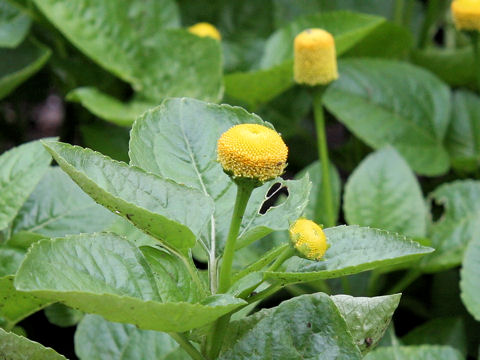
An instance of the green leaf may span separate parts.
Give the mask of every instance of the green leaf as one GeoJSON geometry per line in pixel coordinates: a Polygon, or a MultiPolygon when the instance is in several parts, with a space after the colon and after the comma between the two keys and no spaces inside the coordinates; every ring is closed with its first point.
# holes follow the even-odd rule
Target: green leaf
{"type": "Polygon", "coordinates": [[[365,354],[375,347],[383,336],[389,325],[392,316],[400,301],[401,294],[383,296],[370,298],[364,297],[354,297],[346,295],[337,295],[331,297],[346,322],[349,331],[357,345],[363,354],[365,354]]]}
{"type": "MultiPolygon", "coordinates": [[[[326,223],[325,212],[326,207],[322,190],[322,173],[321,164],[318,160],[311,164],[296,174],[295,178],[299,178],[303,177],[305,173],[309,174],[311,181],[313,185],[310,194],[308,204],[305,210],[305,217],[314,220],[320,224],[326,223]],[[319,217],[317,219],[315,213],[316,211],[317,201],[321,202],[319,217]]],[[[340,209],[341,191],[341,181],[337,170],[333,164],[330,164],[330,177],[332,188],[332,197],[334,206],[335,222],[337,221],[340,209]]]]}
{"type": "Polygon", "coordinates": [[[472,85],[475,81],[475,71],[473,50],[471,46],[455,49],[430,47],[426,49],[412,51],[411,56],[411,61],[415,64],[424,68],[430,71],[447,83],[452,86],[463,86],[472,85]]]}
{"type": "Polygon", "coordinates": [[[432,252],[431,248],[425,247],[400,235],[381,230],[354,226],[340,226],[332,228],[325,229],[327,240],[330,246],[326,253],[323,261],[312,261],[295,257],[286,262],[285,272],[265,272],[266,277],[278,279],[286,283],[292,283],[339,277],[377,268],[383,266],[389,266],[419,258],[423,255],[432,252]]]}
{"type": "Polygon", "coordinates": [[[381,347],[370,353],[363,359],[368,360],[409,360],[413,359],[418,360],[460,360],[464,359],[461,353],[455,349],[449,346],[427,345],[421,346],[407,346],[381,347]]]}
{"type": "Polygon", "coordinates": [[[344,321],[333,301],[325,294],[320,293],[311,295],[303,295],[287,301],[272,309],[263,310],[247,318],[232,322],[227,334],[223,352],[220,356],[219,360],[235,359],[264,360],[271,359],[284,360],[307,359],[361,359],[362,357],[350,334],[344,321]]]}
{"type": "Polygon", "coordinates": [[[86,233],[101,231],[114,221],[117,217],[96,203],[77,186],[59,167],[51,167],[47,172],[20,210],[12,225],[12,242],[20,242],[23,235],[31,236],[35,233],[40,238],[61,237],[69,234],[86,233]]]}
{"type": "MultiPolygon", "coordinates": [[[[262,238],[275,231],[287,230],[293,222],[301,216],[308,202],[310,191],[312,187],[308,174],[303,176],[300,180],[284,180],[280,178],[273,180],[254,190],[247,206],[242,222],[237,240],[237,248],[241,248],[248,245],[257,240],[262,238]],[[280,202],[271,207],[262,215],[261,210],[264,203],[282,189],[286,189],[290,195],[285,199],[281,199],[280,202]],[[274,186],[278,188],[272,192],[274,186]]],[[[227,235],[228,228],[224,224],[221,224],[219,231],[227,235]]]]}
{"type": "Polygon", "coordinates": [[[190,359],[187,355],[171,337],[164,333],[138,329],[132,325],[109,322],[96,315],[87,315],[79,324],[75,333],[75,351],[77,356],[82,360],[102,360],[106,359],[113,360],[186,360],[190,359]]]}
{"type": "Polygon", "coordinates": [[[389,147],[378,151],[366,157],[351,175],[345,187],[344,204],[345,216],[348,224],[372,227],[400,233],[414,237],[422,237],[426,236],[427,214],[427,207],[418,180],[402,157],[393,148],[389,147]]]}
{"type": "Polygon", "coordinates": [[[82,312],[71,308],[64,305],[60,303],[56,303],[47,307],[44,311],[45,315],[50,323],[60,327],[70,327],[75,325],[79,323],[84,316],[82,312]]]}
{"type": "Polygon", "coordinates": [[[340,62],[340,78],[329,87],[324,96],[324,102],[327,108],[358,137],[374,148],[377,149],[389,144],[395,147],[417,173],[424,175],[433,176],[445,173],[449,167],[449,159],[443,143],[449,121],[450,107],[450,96],[448,87],[433,75],[410,64],[384,60],[362,59],[351,59],[340,62]]]}
{"type": "Polygon", "coordinates": [[[94,2],[61,0],[35,0],[36,4],[49,20],[77,47],[100,65],[120,78],[132,84],[135,90],[150,100],[156,101],[171,96],[189,96],[207,100],[216,101],[221,97],[222,85],[221,51],[219,42],[211,39],[197,37],[185,30],[164,29],[179,26],[179,16],[177,6],[173,0],[167,0],[132,2],[118,2],[114,0],[103,0],[94,2]]]}
{"type": "Polygon", "coordinates": [[[40,344],[32,341],[22,336],[7,332],[0,328],[0,357],[10,360],[22,360],[26,359],[31,360],[66,360],[66,358],[53,350],[53,349],[44,347],[40,344]]]}
{"type": "Polygon", "coordinates": [[[204,294],[202,289],[194,283],[186,265],[177,257],[164,250],[148,246],[144,246],[140,249],[148,262],[156,281],[157,286],[164,302],[189,302],[194,303],[200,301],[204,294]]]}
{"type": "Polygon", "coordinates": [[[285,62],[267,69],[255,70],[244,72],[237,72],[224,76],[225,88],[225,93],[230,96],[249,105],[250,107],[254,108],[260,104],[268,102],[290,88],[294,85],[293,72],[293,61],[285,61],[285,62]]]}
{"type": "Polygon", "coordinates": [[[18,268],[23,260],[25,253],[23,250],[13,247],[4,246],[0,246],[0,277],[15,274],[18,268]]]}
{"type": "Polygon", "coordinates": [[[66,305],[84,312],[98,314],[110,321],[135,324],[140,329],[170,332],[184,332],[207,324],[244,304],[244,301],[228,295],[211,296],[198,303],[180,302],[164,302],[163,298],[166,294],[159,293],[157,282],[147,261],[139,249],[127,240],[112,234],[97,234],[72,236],[62,239],[44,240],[32,245],[16,276],[15,283],[17,290],[30,292],[34,295],[54,301],[62,302],[66,305]]]}
{"type": "Polygon", "coordinates": [[[6,0],[0,0],[0,47],[8,47],[13,48],[19,45],[23,40],[27,34],[31,23],[30,18],[12,5],[6,0]]]}
{"type": "MultiPolygon", "coordinates": [[[[221,134],[233,126],[242,123],[254,123],[267,125],[258,116],[251,114],[240,108],[223,105],[208,104],[194,99],[167,99],[159,107],[146,112],[135,123],[131,131],[130,152],[131,164],[150,172],[197,189],[209,196],[215,201],[215,212],[211,220],[217,233],[219,226],[228,227],[224,218],[231,212],[236,190],[234,184],[224,172],[217,160],[216,148],[218,139],[221,134]]],[[[215,249],[216,233],[212,233],[211,223],[206,233],[202,235],[201,240],[208,249],[215,249]]],[[[218,239],[225,239],[223,235],[219,234],[218,239]]],[[[192,207],[188,204],[186,208],[192,207]]]]}
{"type": "Polygon", "coordinates": [[[476,181],[466,180],[441,185],[430,195],[430,199],[437,204],[443,206],[445,211],[440,220],[432,224],[429,230],[429,236],[436,251],[424,259],[421,265],[424,272],[436,272],[457,266],[462,262],[464,251],[470,241],[475,238],[480,231],[480,182],[476,181]]]}
{"type": "Polygon", "coordinates": [[[365,57],[388,58],[404,58],[409,54],[414,42],[412,34],[406,28],[390,22],[385,22],[378,26],[354,46],[345,53],[345,56],[352,57],[365,57]]]}
{"type": "Polygon", "coordinates": [[[0,99],[5,97],[26,80],[42,68],[49,58],[51,54],[50,49],[37,42],[27,40],[14,49],[4,48],[0,48],[0,99]]]}
{"type": "Polygon", "coordinates": [[[480,166],[480,98],[475,94],[471,92],[463,90],[459,90],[454,93],[453,98],[453,106],[450,127],[446,139],[446,145],[451,157],[452,166],[461,170],[473,171],[480,166]]]}
{"type": "Polygon", "coordinates": [[[51,161],[51,157],[43,148],[39,141],[34,141],[12,149],[4,153],[0,157],[0,230],[6,228],[13,219],[23,204],[40,180],[47,169],[51,161]]]}
{"type": "Polygon", "coordinates": [[[480,286],[479,282],[480,268],[480,240],[476,234],[472,239],[466,250],[462,265],[460,286],[461,292],[461,298],[467,309],[474,318],[478,321],[480,321],[480,286]]]}
{"type": "Polygon", "coordinates": [[[337,55],[339,56],[349,49],[373,30],[385,20],[380,17],[344,11],[335,11],[304,16],[296,19],[288,25],[271,35],[266,44],[265,51],[261,60],[261,68],[266,69],[273,67],[293,58],[293,44],[295,36],[304,30],[310,28],[321,28],[326,30],[334,36],[337,55]]]}
{"type": "Polygon", "coordinates": [[[462,354],[466,355],[467,351],[467,339],[463,321],[461,317],[451,317],[449,318],[435,318],[417,327],[411,331],[400,340],[406,345],[420,345],[424,344],[439,345],[448,345],[459,350],[462,354]]]}
{"type": "Polygon", "coordinates": [[[213,206],[209,198],[198,191],[146,172],[136,167],[115,161],[91,150],[56,142],[44,142],[45,146],[66,173],[89,195],[97,202],[124,217],[141,229],[167,244],[184,252],[194,246],[197,237],[205,226],[213,211],[213,206]]]}
{"type": "Polygon", "coordinates": [[[29,293],[16,290],[13,284],[14,280],[14,276],[13,275],[0,278],[0,316],[14,325],[31,314],[43,308],[52,302],[51,301],[43,299],[29,293]]]}
{"type": "Polygon", "coordinates": [[[138,247],[144,246],[146,245],[154,247],[158,245],[158,240],[148,235],[123,218],[118,218],[113,224],[105,229],[105,231],[112,232],[121,236],[125,238],[133,243],[138,247]]]}
{"type": "Polygon", "coordinates": [[[82,87],[72,91],[66,96],[67,100],[81,103],[85,107],[92,113],[102,119],[113,123],[117,125],[130,127],[136,118],[148,109],[154,106],[153,104],[145,102],[133,100],[127,103],[124,103],[111,96],[104,93],[93,87],[82,87]]]}

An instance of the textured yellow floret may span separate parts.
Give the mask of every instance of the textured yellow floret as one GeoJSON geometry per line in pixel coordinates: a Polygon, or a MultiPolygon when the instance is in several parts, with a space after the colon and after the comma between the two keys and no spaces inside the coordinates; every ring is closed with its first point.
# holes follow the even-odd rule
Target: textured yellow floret
{"type": "Polygon", "coordinates": [[[321,260],[329,246],[325,234],[320,226],[310,220],[299,218],[290,228],[290,238],[294,246],[302,255],[311,260],[321,260]]]}
{"type": "Polygon", "coordinates": [[[188,31],[198,36],[203,37],[210,37],[217,40],[221,40],[221,35],[217,28],[211,24],[206,22],[202,22],[194,25],[188,28],[188,31]]]}
{"type": "Polygon", "coordinates": [[[267,127],[256,124],[241,124],[231,128],[223,134],[218,141],[217,147],[218,155],[218,159],[225,171],[232,173],[234,177],[250,178],[265,181],[276,177],[282,174],[285,168],[288,153],[288,149],[281,137],[277,132],[267,127]]]}
{"type": "Polygon", "coordinates": [[[456,28],[460,30],[465,30],[469,31],[474,30],[480,31],[480,0],[456,0],[451,3],[451,8],[456,28]]]}
{"type": "Polygon", "coordinates": [[[329,33],[321,29],[308,29],[297,35],[294,42],[294,78],[297,83],[311,85],[311,86],[328,84],[338,78],[338,74],[335,44],[333,36],[329,33]]]}

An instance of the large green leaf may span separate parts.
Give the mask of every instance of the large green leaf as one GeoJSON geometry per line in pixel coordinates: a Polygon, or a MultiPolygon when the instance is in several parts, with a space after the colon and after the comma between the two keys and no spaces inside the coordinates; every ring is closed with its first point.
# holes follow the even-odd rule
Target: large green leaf
{"type": "Polygon", "coordinates": [[[349,59],[341,62],[340,71],[340,78],[329,87],[324,97],[325,106],[357,136],[375,149],[381,148],[388,144],[393,145],[418,174],[433,176],[445,173],[449,167],[449,159],[443,143],[449,121],[450,111],[450,96],[448,87],[434,76],[424,70],[409,64],[385,60],[349,59]]]}
{"type": "Polygon", "coordinates": [[[0,317],[5,319],[12,324],[15,324],[31,314],[41,309],[51,303],[51,301],[40,298],[26,292],[17,291],[13,285],[14,280],[14,276],[11,275],[0,278],[0,317]]]}
{"type": "Polygon", "coordinates": [[[346,295],[337,295],[331,297],[346,322],[348,328],[356,344],[364,355],[374,347],[375,347],[383,336],[389,325],[392,316],[399,303],[401,295],[397,294],[395,295],[383,296],[370,298],[364,297],[354,297],[346,295]]]}
{"type": "Polygon", "coordinates": [[[417,327],[401,338],[402,343],[406,345],[420,345],[424,344],[441,345],[448,345],[457,349],[461,352],[466,355],[467,351],[467,339],[465,329],[465,325],[461,317],[451,317],[447,318],[435,318],[417,327]]]}
{"type": "Polygon", "coordinates": [[[225,337],[227,339],[219,359],[224,360],[230,359],[267,360],[271,359],[282,360],[307,359],[361,359],[362,357],[349,332],[347,327],[334,302],[325,294],[320,293],[300,296],[284,302],[277,307],[265,310],[248,317],[232,323],[225,337]]]}
{"type": "Polygon", "coordinates": [[[182,30],[164,29],[178,26],[179,20],[178,10],[173,0],[153,0],[137,2],[108,0],[93,1],[89,0],[78,1],[60,0],[35,0],[36,4],[47,17],[74,45],[107,70],[133,85],[134,89],[150,99],[156,101],[169,96],[190,96],[215,101],[221,96],[222,88],[221,49],[218,41],[199,37],[182,30]]]}
{"type": "Polygon", "coordinates": [[[93,87],[82,87],[71,91],[67,96],[67,100],[81,103],[85,107],[92,113],[100,118],[121,126],[131,126],[136,118],[148,109],[155,106],[151,103],[133,100],[127,103],[124,103],[109,95],[104,93],[93,87]]]}
{"type": "Polygon", "coordinates": [[[461,297],[463,302],[468,310],[477,321],[480,321],[480,285],[479,281],[480,271],[480,239],[476,233],[466,250],[462,265],[460,286],[461,290],[461,297]]]}
{"type": "Polygon", "coordinates": [[[266,44],[265,51],[261,60],[261,68],[267,69],[293,58],[293,44],[295,36],[304,30],[310,28],[321,28],[327,30],[334,36],[336,49],[338,55],[342,54],[353,46],[383,22],[383,18],[375,16],[349,12],[345,11],[336,11],[316,14],[300,17],[283,28],[271,35],[266,44]]]}
{"type": "Polygon", "coordinates": [[[465,249],[468,243],[477,236],[480,231],[480,182],[467,180],[465,181],[458,181],[442,185],[433,192],[430,196],[433,202],[444,207],[444,213],[440,220],[432,224],[429,230],[429,236],[436,251],[424,259],[422,266],[423,270],[427,272],[435,272],[457,266],[461,263],[465,249]]]}
{"type": "MultiPolygon", "coordinates": [[[[131,163],[150,172],[200,190],[215,200],[215,211],[208,228],[200,239],[206,248],[213,252],[219,243],[221,247],[228,231],[229,220],[236,191],[234,184],[224,172],[217,160],[216,145],[221,134],[233,126],[242,123],[256,123],[271,127],[257,116],[237,107],[210,104],[191,99],[168,99],[159,107],[147,112],[136,121],[131,131],[130,152],[131,163]]],[[[288,228],[288,220],[299,216],[305,205],[308,194],[308,178],[297,181],[274,180],[255,190],[246,213],[246,219],[242,226],[243,231],[241,236],[245,238],[245,243],[255,240],[271,231],[288,228]],[[262,215],[258,213],[259,207],[265,200],[268,189],[277,182],[290,189],[290,196],[284,203],[262,215]]]]}
{"type": "MultiPolygon", "coordinates": [[[[322,181],[323,181],[321,165],[320,161],[316,161],[300,171],[295,177],[296,178],[303,177],[305,173],[308,173],[313,185],[310,194],[308,204],[305,210],[305,217],[313,220],[320,224],[326,223],[325,212],[326,207],[322,190],[322,181]],[[318,200],[322,203],[319,208],[320,212],[317,218],[315,214],[318,200]]],[[[330,176],[332,188],[332,195],[334,207],[335,218],[335,222],[337,221],[340,208],[341,192],[341,181],[337,170],[333,164],[330,165],[330,176]]]]}
{"type": "Polygon", "coordinates": [[[0,357],[9,360],[22,360],[26,359],[31,360],[65,360],[67,359],[50,348],[47,348],[36,342],[34,342],[22,336],[7,332],[0,328],[0,357]]]}
{"type": "Polygon", "coordinates": [[[460,360],[464,359],[463,355],[457,350],[449,346],[427,345],[423,345],[421,346],[403,346],[381,347],[370,353],[363,359],[368,360],[409,360],[413,359],[418,360],[460,360]]]}
{"type": "Polygon", "coordinates": [[[27,34],[31,23],[30,18],[12,5],[6,0],[0,0],[0,47],[10,47],[12,48],[18,46],[23,40],[27,34]]]}
{"type": "Polygon", "coordinates": [[[39,237],[60,237],[71,234],[97,232],[104,229],[115,220],[116,216],[96,203],[77,186],[59,167],[51,167],[47,172],[20,210],[12,224],[12,239],[13,243],[22,242],[21,238],[35,235],[39,237]]]}
{"type": "Polygon", "coordinates": [[[15,49],[4,48],[0,48],[0,99],[6,96],[21,84],[43,67],[51,55],[51,50],[39,43],[28,40],[25,41],[15,49]]]}
{"type": "Polygon", "coordinates": [[[472,171],[476,169],[480,166],[480,98],[474,93],[463,90],[460,90],[454,93],[452,114],[450,127],[446,139],[446,145],[450,155],[453,167],[463,170],[472,171]]]}
{"type": "Polygon", "coordinates": [[[0,157],[0,230],[6,228],[16,215],[25,201],[38,183],[47,169],[51,161],[51,157],[43,148],[39,141],[34,141],[12,149],[4,153],[0,157]]]}
{"type": "Polygon", "coordinates": [[[389,147],[372,154],[365,158],[352,174],[345,187],[344,204],[344,212],[348,223],[382,229],[415,237],[424,237],[426,233],[427,217],[427,207],[418,181],[406,162],[393,148],[389,147]]]}
{"type": "Polygon", "coordinates": [[[433,249],[425,247],[402,236],[382,230],[353,226],[340,226],[324,230],[330,246],[324,257],[324,261],[312,261],[295,257],[288,260],[284,271],[265,273],[267,278],[279,279],[285,283],[312,281],[319,279],[334,278],[353,274],[383,266],[393,265],[415,259],[433,251],[433,249]]]}
{"type": "Polygon", "coordinates": [[[75,333],[75,351],[78,357],[82,360],[140,360],[186,360],[190,359],[187,355],[171,337],[164,333],[146,330],[141,330],[132,325],[108,322],[98,315],[87,315],[80,323],[75,333]]]}
{"type": "Polygon", "coordinates": [[[97,202],[114,212],[126,218],[138,227],[167,244],[183,251],[193,247],[197,237],[204,228],[213,211],[213,206],[210,199],[199,191],[146,172],[136,167],[115,161],[91,150],[56,142],[44,142],[45,146],[66,173],[89,195],[97,202]]]}
{"type": "Polygon", "coordinates": [[[69,306],[85,312],[98,314],[111,321],[133,324],[142,329],[170,332],[182,332],[205,325],[246,303],[229,295],[219,295],[206,298],[197,303],[181,302],[163,302],[167,295],[159,292],[156,279],[147,261],[139,249],[129,241],[113,234],[74,235],[63,239],[43,240],[33,245],[14,279],[17,290],[26,291],[43,298],[61,302],[69,306]]]}

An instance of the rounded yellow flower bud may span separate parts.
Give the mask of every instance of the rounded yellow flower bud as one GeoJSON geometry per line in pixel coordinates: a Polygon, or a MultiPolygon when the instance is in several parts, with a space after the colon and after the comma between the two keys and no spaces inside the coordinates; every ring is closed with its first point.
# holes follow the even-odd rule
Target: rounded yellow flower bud
{"type": "Polygon", "coordinates": [[[262,181],[270,180],[282,174],[286,166],[286,162],[288,153],[288,149],[281,137],[276,131],[265,126],[254,124],[240,124],[233,127],[221,135],[217,145],[218,156],[218,160],[226,172],[230,173],[235,177],[256,179],[262,181]]]}
{"type": "Polygon", "coordinates": [[[454,0],[451,5],[451,8],[455,25],[458,30],[462,30],[473,31],[473,30],[480,31],[480,0],[454,0]]]}
{"type": "Polygon", "coordinates": [[[188,28],[188,31],[198,36],[203,37],[210,37],[217,40],[221,40],[221,35],[217,28],[211,24],[206,22],[200,22],[188,28]]]}
{"type": "Polygon", "coordinates": [[[302,218],[300,218],[291,226],[289,232],[291,241],[298,252],[308,259],[313,260],[321,260],[329,246],[324,232],[320,226],[313,221],[302,218]]]}
{"type": "Polygon", "coordinates": [[[301,84],[305,84],[313,86],[318,85],[326,85],[338,78],[338,74],[335,44],[333,36],[329,33],[321,29],[308,29],[297,35],[294,41],[294,78],[297,83],[301,84]]]}

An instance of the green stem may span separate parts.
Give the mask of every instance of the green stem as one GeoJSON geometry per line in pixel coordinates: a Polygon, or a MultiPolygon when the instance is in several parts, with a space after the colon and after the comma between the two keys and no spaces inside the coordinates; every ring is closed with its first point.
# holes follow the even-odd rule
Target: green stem
{"type": "Polygon", "coordinates": [[[419,277],[420,277],[421,273],[418,269],[413,269],[409,271],[386,293],[389,295],[399,293],[403,291],[405,289],[411,284],[419,277]]]}
{"type": "Polygon", "coordinates": [[[245,183],[237,184],[237,193],[232,218],[222,260],[219,277],[219,284],[218,293],[225,293],[230,288],[231,282],[231,271],[235,249],[235,245],[244,213],[251,194],[254,188],[252,185],[245,183]]]}
{"type": "Polygon", "coordinates": [[[206,360],[206,359],[190,342],[183,334],[175,333],[169,333],[170,336],[188,353],[192,359],[197,360],[206,360]]]}
{"type": "Polygon", "coordinates": [[[405,6],[404,0],[395,0],[395,4],[393,16],[393,22],[399,25],[402,25],[403,21],[404,9],[404,4],[405,6]]]}
{"type": "Polygon", "coordinates": [[[322,99],[324,87],[314,90],[314,104],[313,102],[318,146],[319,158],[321,162],[322,176],[322,192],[318,192],[315,213],[315,220],[318,221],[322,208],[326,209],[325,210],[326,227],[331,227],[335,225],[335,221],[330,174],[330,167],[328,153],[323,106],[322,99]]]}
{"type": "Polygon", "coordinates": [[[406,8],[405,8],[403,20],[403,25],[407,27],[409,29],[411,24],[413,12],[415,5],[415,0],[407,0],[406,8]]]}
{"type": "Polygon", "coordinates": [[[426,47],[429,41],[429,38],[433,24],[435,23],[436,17],[438,13],[439,4],[439,0],[429,0],[426,14],[423,22],[419,37],[419,48],[422,49],[426,47]]]}
{"type": "Polygon", "coordinates": [[[341,276],[341,282],[344,294],[351,294],[351,289],[350,282],[347,276],[343,276],[342,278],[341,276]]]}
{"type": "Polygon", "coordinates": [[[279,283],[274,283],[267,288],[253,296],[249,297],[247,300],[248,304],[251,304],[264,299],[268,297],[276,292],[282,288],[282,285],[279,283]]]}
{"type": "Polygon", "coordinates": [[[477,91],[480,92],[480,53],[479,36],[477,31],[473,31],[475,32],[472,32],[470,37],[471,39],[472,45],[474,52],[474,67],[475,75],[476,79],[477,91]]]}

